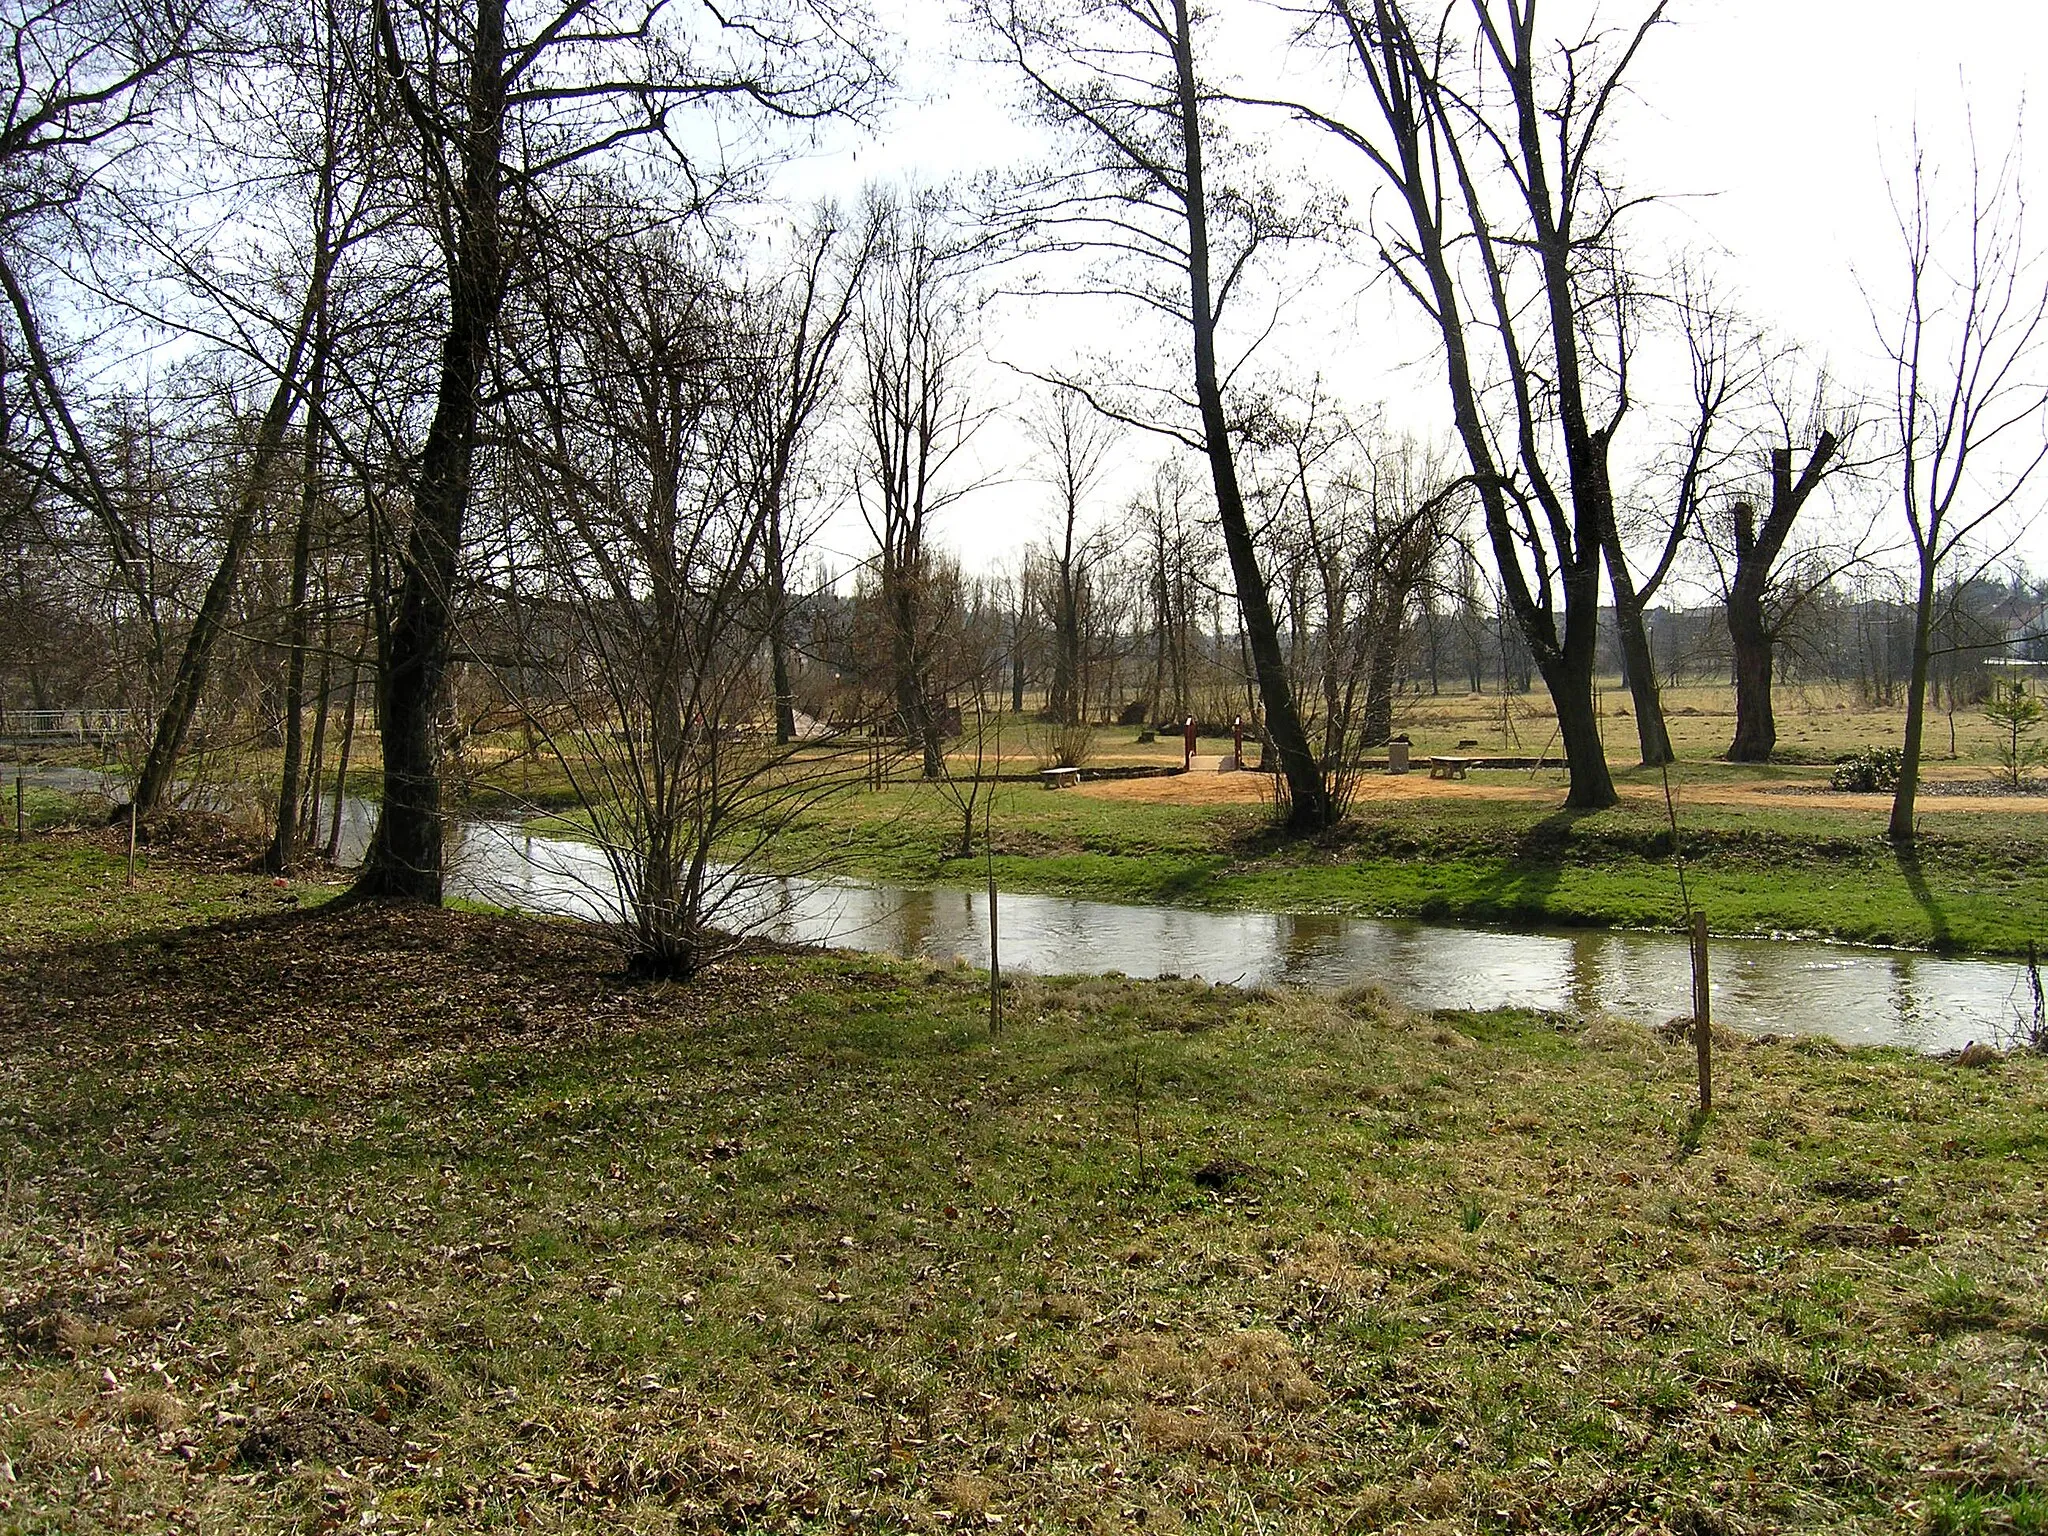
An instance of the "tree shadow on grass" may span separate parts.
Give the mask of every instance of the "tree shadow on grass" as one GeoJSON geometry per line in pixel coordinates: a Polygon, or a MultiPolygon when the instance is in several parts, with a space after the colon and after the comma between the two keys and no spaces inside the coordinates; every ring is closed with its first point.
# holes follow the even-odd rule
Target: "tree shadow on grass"
{"type": "Polygon", "coordinates": [[[1509,845],[1506,868],[1496,875],[1475,882],[1472,889],[1485,913],[1505,920],[1535,922],[1555,919],[1547,908],[1565,869],[1572,860],[1574,832],[1581,821],[1601,813],[1561,807],[1522,831],[1509,845]]]}
{"type": "Polygon", "coordinates": [[[1932,892],[1926,879],[1917,847],[1909,843],[1894,843],[1893,849],[1901,875],[1914,899],[1924,912],[1930,924],[1932,948],[1939,950],[1953,949],[1957,946],[1945,910],[1932,892]]]}

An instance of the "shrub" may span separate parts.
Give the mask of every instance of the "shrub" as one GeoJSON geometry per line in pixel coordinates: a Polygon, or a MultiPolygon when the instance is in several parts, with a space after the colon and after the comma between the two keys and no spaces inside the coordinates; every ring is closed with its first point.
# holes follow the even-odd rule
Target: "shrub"
{"type": "Polygon", "coordinates": [[[2039,726],[2044,713],[2042,702],[2030,695],[2021,680],[1995,686],[1988,701],[1982,705],[1982,714],[1998,729],[1998,748],[2003,779],[2010,788],[2021,789],[2026,769],[2041,759],[2040,747],[2027,739],[2039,726]]]}
{"type": "Polygon", "coordinates": [[[1903,750],[1897,747],[1876,747],[1838,760],[1831,778],[1834,789],[1852,792],[1890,792],[1897,788],[1903,765],[1903,750]]]}

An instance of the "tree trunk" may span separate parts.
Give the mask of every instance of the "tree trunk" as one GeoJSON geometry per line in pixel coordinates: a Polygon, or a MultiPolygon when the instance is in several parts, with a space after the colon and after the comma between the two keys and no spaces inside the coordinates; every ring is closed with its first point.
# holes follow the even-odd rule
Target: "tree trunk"
{"type": "Polygon", "coordinates": [[[1289,829],[1316,832],[1330,825],[1332,804],[1326,780],[1306,735],[1290,687],[1266,581],[1261,571],[1238,480],[1215,348],[1215,308],[1211,280],[1199,91],[1194,69],[1192,31],[1188,0],[1172,0],[1178,103],[1183,144],[1192,330],[1196,394],[1221,527],[1243,618],[1264,714],[1262,738],[1272,743],[1289,790],[1289,829]]]}
{"type": "Polygon", "coordinates": [[[915,600],[908,577],[898,573],[889,596],[892,660],[899,725],[907,742],[917,742],[922,752],[922,776],[929,781],[939,779],[944,773],[943,746],[925,689],[925,678],[917,656],[915,600]]]}
{"type": "Polygon", "coordinates": [[[1736,699],[1736,723],[1734,739],[1727,754],[1730,762],[1769,763],[1774,750],[1776,737],[1772,693],[1775,649],[1764,619],[1761,594],[1739,569],[1727,602],[1726,619],[1731,641],[1736,699]]]}
{"type": "Polygon", "coordinates": [[[325,737],[331,705],[331,690],[333,616],[331,595],[323,579],[321,654],[311,741],[307,756],[306,785],[298,812],[300,820],[299,838],[303,845],[311,846],[318,832],[320,793],[325,767],[325,737]]]}
{"type": "Polygon", "coordinates": [[[380,648],[378,686],[384,749],[382,809],[355,891],[365,897],[441,902],[443,838],[438,753],[433,726],[450,652],[454,589],[468,503],[481,388],[492,334],[503,302],[504,268],[499,206],[506,86],[504,0],[477,0],[461,195],[452,210],[458,222],[450,279],[450,323],[442,349],[435,413],[421,454],[398,608],[380,648]]]}
{"type": "Polygon", "coordinates": [[[350,662],[349,681],[342,717],[342,728],[330,825],[325,851],[329,863],[338,861],[348,772],[355,729],[362,658],[359,652],[350,662]]]}
{"type": "Polygon", "coordinates": [[[779,505],[770,508],[765,527],[765,546],[769,609],[768,621],[772,682],[775,703],[777,743],[784,746],[794,741],[796,732],[786,633],[788,604],[781,537],[781,513],[779,505]]]}
{"type": "Polygon", "coordinates": [[[1611,521],[1603,542],[1606,567],[1614,594],[1617,631],[1633,705],[1642,765],[1655,768],[1675,760],[1664,715],[1643,609],[1611,521]]]}
{"type": "Polygon", "coordinates": [[[1392,735],[1392,708],[1399,654],[1399,614],[1381,615],[1374,628],[1368,662],[1362,745],[1369,747],[1385,746],[1392,735]]]}
{"type": "Polygon", "coordinates": [[[1915,838],[1914,815],[1924,736],[1926,691],[1932,653],[1935,574],[1933,559],[1923,558],[1919,575],[1902,760],[1888,827],[1888,836],[1894,844],[1910,846],[1915,838]]]}
{"type": "Polygon", "coordinates": [[[1559,734],[1569,768],[1570,785],[1565,806],[1572,809],[1599,810],[1613,806],[1617,799],[1608,770],[1593,697],[1591,664],[1572,666],[1561,663],[1542,670],[1556,710],[1559,734]]]}
{"type": "Polygon", "coordinates": [[[287,673],[283,701],[283,757],[276,822],[272,842],[259,866],[271,873],[290,873],[297,854],[306,659],[310,628],[309,596],[313,526],[319,503],[319,459],[320,409],[325,373],[326,328],[324,310],[316,321],[313,356],[309,370],[299,513],[294,534],[287,650],[287,673]]]}
{"type": "Polygon", "coordinates": [[[255,519],[295,403],[297,353],[290,358],[261,425],[248,479],[238,499],[217,567],[202,598],[154,734],[132,802],[136,817],[146,817],[155,809],[173,778],[203,692],[215,646],[225,630],[241,563],[254,529],[255,519]]]}

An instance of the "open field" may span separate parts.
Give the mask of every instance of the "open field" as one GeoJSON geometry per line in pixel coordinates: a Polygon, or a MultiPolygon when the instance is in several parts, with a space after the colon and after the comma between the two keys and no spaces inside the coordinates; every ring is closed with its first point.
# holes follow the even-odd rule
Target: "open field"
{"type": "Polygon", "coordinates": [[[0,1342],[0,1528],[11,1530],[695,1530],[2032,1532],[2048,1528],[2048,1058],[1977,1066],[1788,1043],[1722,1046],[1721,1108],[1703,1127],[1689,1120],[1691,1049],[1622,1026],[1521,1014],[1405,1016],[1371,995],[1333,1001],[1177,984],[1026,982],[1010,992],[1004,1039],[987,1040],[985,976],[864,959],[759,955],[693,986],[629,989],[594,931],[490,915],[368,909],[298,912],[320,896],[163,851],[131,891],[105,840],[76,834],[0,851],[0,1342]]]}

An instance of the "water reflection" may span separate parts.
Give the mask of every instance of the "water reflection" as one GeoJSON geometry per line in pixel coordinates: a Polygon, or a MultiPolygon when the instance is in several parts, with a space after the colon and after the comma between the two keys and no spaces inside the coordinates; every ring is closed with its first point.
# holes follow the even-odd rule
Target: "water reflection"
{"type": "MultiPolygon", "coordinates": [[[[1654,1025],[1690,1012],[1688,943],[1680,935],[1579,930],[1561,934],[1502,932],[1398,920],[1137,907],[1006,892],[1000,899],[1002,957],[1006,969],[1051,974],[1179,975],[1216,981],[1335,988],[1372,983],[1410,1005],[1432,1007],[1522,1006],[1579,1013],[1608,1012],[1654,1025]]],[[[1946,1049],[2011,1033],[2026,994],[2023,968],[2006,962],[1952,959],[1783,939],[1715,940],[1711,989],[1715,1019],[1742,1032],[1820,1033],[1851,1043],[1946,1049]]],[[[732,907],[732,921],[786,942],[833,945],[987,965],[988,918],[986,893],[967,889],[907,889],[820,880],[770,879],[746,884],[732,907]]],[[[603,853],[586,845],[534,836],[518,824],[469,820],[451,834],[448,888],[452,894],[526,910],[611,921],[623,913],[616,882],[603,853]]],[[[345,801],[341,858],[359,859],[374,821],[372,806],[345,801]]]]}

